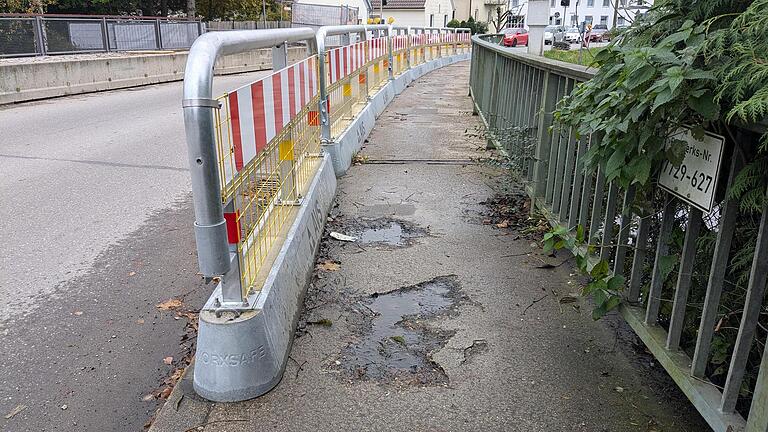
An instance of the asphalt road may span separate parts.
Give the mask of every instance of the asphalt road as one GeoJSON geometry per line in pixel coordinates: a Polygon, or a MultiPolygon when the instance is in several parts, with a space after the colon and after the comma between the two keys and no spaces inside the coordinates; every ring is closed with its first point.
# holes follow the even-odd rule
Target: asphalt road
{"type": "MultiPolygon", "coordinates": [[[[113,431],[139,431],[156,408],[156,401],[141,400],[158,387],[174,366],[164,364],[163,359],[171,355],[177,363],[185,321],[154,306],[172,296],[183,295],[190,309],[199,307],[211,290],[198,280],[192,225],[193,220],[181,104],[181,82],[0,107],[0,240],[0,345],[0,431],[84,430],[113,431]],[[3,416],[22,409],[8,420],[3,416]]],[[[218,93],[252,81],[264,72],[217,78],[215,89],[218,93]]]]}

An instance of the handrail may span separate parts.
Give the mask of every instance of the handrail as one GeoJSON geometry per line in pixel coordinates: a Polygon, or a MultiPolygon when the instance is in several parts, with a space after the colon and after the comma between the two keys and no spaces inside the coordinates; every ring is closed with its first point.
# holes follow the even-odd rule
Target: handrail
{"type": "Polygon", "coordinates": [[[486,39],[497,35],[475,35],[471,38],[473,43],[490,50],[501,56],[518,61],[537,68],[557,73],[557,74],[581,81],[585,81],[591,79],[597,71],[593,68],[574,64],[551,59],[541,56],[525,53],[507,50],[494,43],[487,41],[486,39]]]}
{"type": "Polygon", "coordinates": [[[183,88],[183,109],[195,214],[195,233],[200,271],[206,277],[222,276],[231,270],[226,228],[221,199],[220,181],[217,160],[213,110],[218,107],[218,102],[213,99],[213,84],[214,66],[219,56],[233,54],[280,45],[289,42],[307,41],[311,51],[317,50],[314,42],[315,32],[310,27],[284,29],[252,30],[207,33],[196,39],[190,50],[186,64],[183,88]]]}

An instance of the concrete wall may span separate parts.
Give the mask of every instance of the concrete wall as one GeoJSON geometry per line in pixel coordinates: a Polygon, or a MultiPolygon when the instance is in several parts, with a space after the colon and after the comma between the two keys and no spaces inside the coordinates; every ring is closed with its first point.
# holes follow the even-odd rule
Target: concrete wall
{"type": "MultiPolygon", "coordinates": [[[[180,80],[183,79],[187,56],[186,52],[152,54],[128,54],[116,56],[70,59],[62,57],[45,61],[36,61],[0,64],[0,105],[10,103],[122,88],[180,80]]],[[[217,74],[229,74],[271,69],[271,48],[228,56],[220,58],[216,66],[217,74]]],[[[298,47],[289,49],[289,62],[294,62],[306,56],[306,49],[298,47]]]]}

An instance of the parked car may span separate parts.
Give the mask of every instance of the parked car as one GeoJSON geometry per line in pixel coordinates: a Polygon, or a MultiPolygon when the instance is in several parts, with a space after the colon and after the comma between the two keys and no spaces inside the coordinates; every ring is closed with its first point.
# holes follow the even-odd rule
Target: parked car
{"type": "Polygon", "coordinates": [[[591,32],[589,34],[589,38],[590,42],[598,42],[609,41],[607,33],[608,31],[607,25],[603,24],[597,24],[592,26],[591,32]]]}
{"type": "Polygon", "coordinates": [[[558,42],[563,41],[565,37],[566,29],[564,26],[553,25],[547,26],[544,30],[544,44],[551,44],[554,42],[558,42]]]}
{"type": "Polygon", "coordinates": [[[502,30],[503,38],[501,44],[506,47],[515,47],[519,45],[528,45],[528,31],[523,28],[506,28],[502,30]]]}
{"type": "Polygon", "coordinates": [[[578,27],[572,27],[566,31],[565,36],[565,40],[572,43],[578,42],[580,35],[580,31],[578,27]]]}

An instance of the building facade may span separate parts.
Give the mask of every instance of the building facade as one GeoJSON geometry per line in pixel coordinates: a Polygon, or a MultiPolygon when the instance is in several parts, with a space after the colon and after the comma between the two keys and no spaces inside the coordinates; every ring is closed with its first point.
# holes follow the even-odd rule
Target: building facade
{"type": "Polygon", "coordinates": [[[383,15],[383,19],[394,18],[394,25],[426,27],[445,27],[449,21],[455,18],[455,8],[453,0],[387,0],[387,4],[383,6],[382,11],[381,0],[371,0],[371,9],[370,17],[379,17],[383,15]]]}
{"type": "MultiPolygon", "coordinates": [[[[652,4],[652,0],[571,0],[569,6],[565,7],[560,5],[560,0],[550,0],[550,13],[549,22],[553,25],[563,25],[567,27],[578,26],[582,22],[594,24],[605,24],[609,29],[617,26],[626,26],[631,24],[638,14],[645,13],[652,4]]],[[[527,25],[527,0],[510,0],[510,9],[517,13],[512,13],[511,25],[527,25]]]]}

